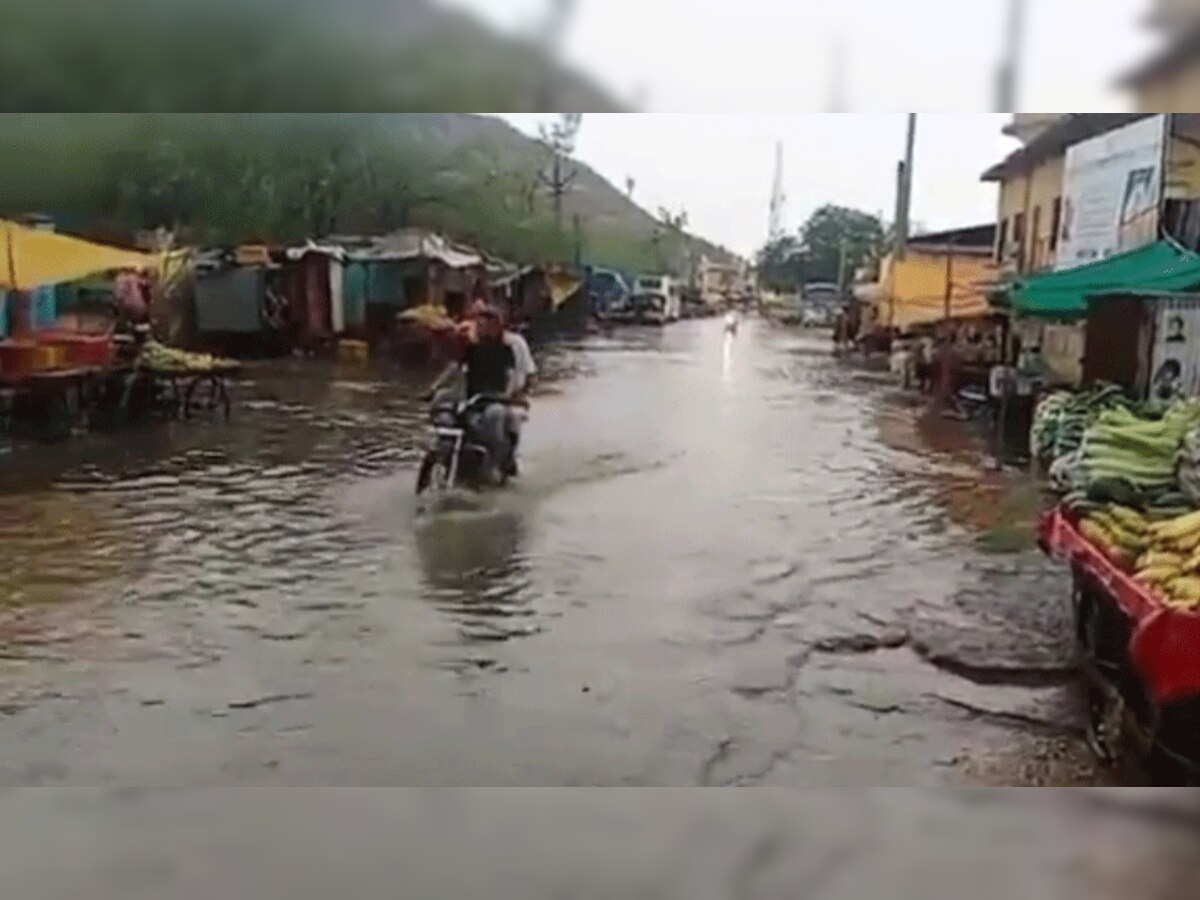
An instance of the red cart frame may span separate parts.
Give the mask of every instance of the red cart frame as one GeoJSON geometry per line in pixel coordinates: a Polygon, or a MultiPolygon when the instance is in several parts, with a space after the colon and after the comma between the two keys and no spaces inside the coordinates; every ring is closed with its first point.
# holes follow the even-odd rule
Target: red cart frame
{"type": "Polygon", "coordinates": [[[1054,509],[1043,516],[1039,524],[1039,538],[1044,551],[1079,567],[1105,588],[1132,626],[1129,657],[1153,701],[1160,705],[1200,694],[1200,612],[1172,608],[1151,590],[1117,567],[1104,553],[1081,534],[1073,520],[1062,509],[1054,509]]]}

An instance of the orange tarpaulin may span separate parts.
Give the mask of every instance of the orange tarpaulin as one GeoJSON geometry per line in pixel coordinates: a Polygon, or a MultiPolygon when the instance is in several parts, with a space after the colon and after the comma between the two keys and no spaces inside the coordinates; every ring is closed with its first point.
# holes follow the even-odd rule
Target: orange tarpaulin
{"type": "Polygon", "coordinates": [[[160,270],[165,257],[97,244],[59,233],[28,228],[13,222],[0,220],[0,290],[30,291],[42,286],[77,280],[101,272],[127,268],[160,270]]]}

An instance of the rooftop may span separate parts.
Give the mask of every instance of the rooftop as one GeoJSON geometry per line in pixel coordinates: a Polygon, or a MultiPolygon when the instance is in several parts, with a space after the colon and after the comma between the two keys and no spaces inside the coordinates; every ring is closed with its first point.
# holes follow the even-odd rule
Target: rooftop
{"type": "Polygon", "coordinates": [[[991,252],[995,242],[996,230],[995,224],[984,224],[915,235],[908,239],[908,246],[917,249],[924,249],[932,247],[942,248],[951,245],[960,250],[974,248],[981,248],[991,252]]]}
{"type": "Polygon", "coordinates": [[[1012,176],[1026,172],[1045,160],[1061,155],[1067,147],[1146,117],[1146,113],[1078,113],[1067,115],[1049,126],[1026,145],[1014,151],[1001,162],[988,169],[982,176],[982,181],[1001,181],[1012,176]]]}

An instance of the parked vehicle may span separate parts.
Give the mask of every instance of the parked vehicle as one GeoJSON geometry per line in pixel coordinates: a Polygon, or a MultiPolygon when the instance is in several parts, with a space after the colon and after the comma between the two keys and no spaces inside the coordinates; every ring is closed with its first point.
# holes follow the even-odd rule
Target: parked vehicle
{"type": "Polygon", "coordinates": [[[505,485],[508,480],[508,461],[493,460],[491,452],[476,432],[474,423],[481,410],[490,404],[507,402],[496,397],[481,395],[462,401],[437,401],[431,408],[430,414],[433,427],[433,440],[426,452],[419,469],[416,490],[417,495],[435,494],[463,487],[476,491],[505,485]]]}
{"type": "Polygon", "coordinates": [[[634,295],[658,295],[665,299],[666,303],[664,308],[665,322],[672,322],[677,321],[681,318],[682,296],[682,286],[669,275],[641,275],[635,280],[634,295]]]}
{"type": "Polygon", "coordinates": [[[832,327],[836,314],[834,310],[824,305],[811,305],[802,309],[800,315],[801,325],[806,328],[825,328],[832,327]]]}
{"type": "Polygon", "coordinates": [[[678,311],[672,319],[670,298],[663,294],[655,292],[636,293],[631,299],[632,315],[632,321],[643,324],[663,326],[678,319],[678,311]]]}
{"type": "Polygon", "coordinates": [[[590,271],[587,277],[587,292],[593,303],[592,314],[606,317],[626,306],[630,295],[630,290],[624,277],[618,271],[603,269],[595,269],[590,271]]]}

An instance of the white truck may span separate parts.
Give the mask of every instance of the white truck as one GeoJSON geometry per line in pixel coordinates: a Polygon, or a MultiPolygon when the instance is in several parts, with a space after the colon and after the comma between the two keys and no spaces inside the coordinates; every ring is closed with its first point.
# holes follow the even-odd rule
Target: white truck
{"type": "Polygon", "coordinates": [[[665,324],[680,320],[682,307],[682,288],[670,275],[642,275],[637,277],[633,290],[634,297],[657,298],[654,304],[643,304],[645,310],[643,314],[648,322],[655,324],[665,324]]]}

